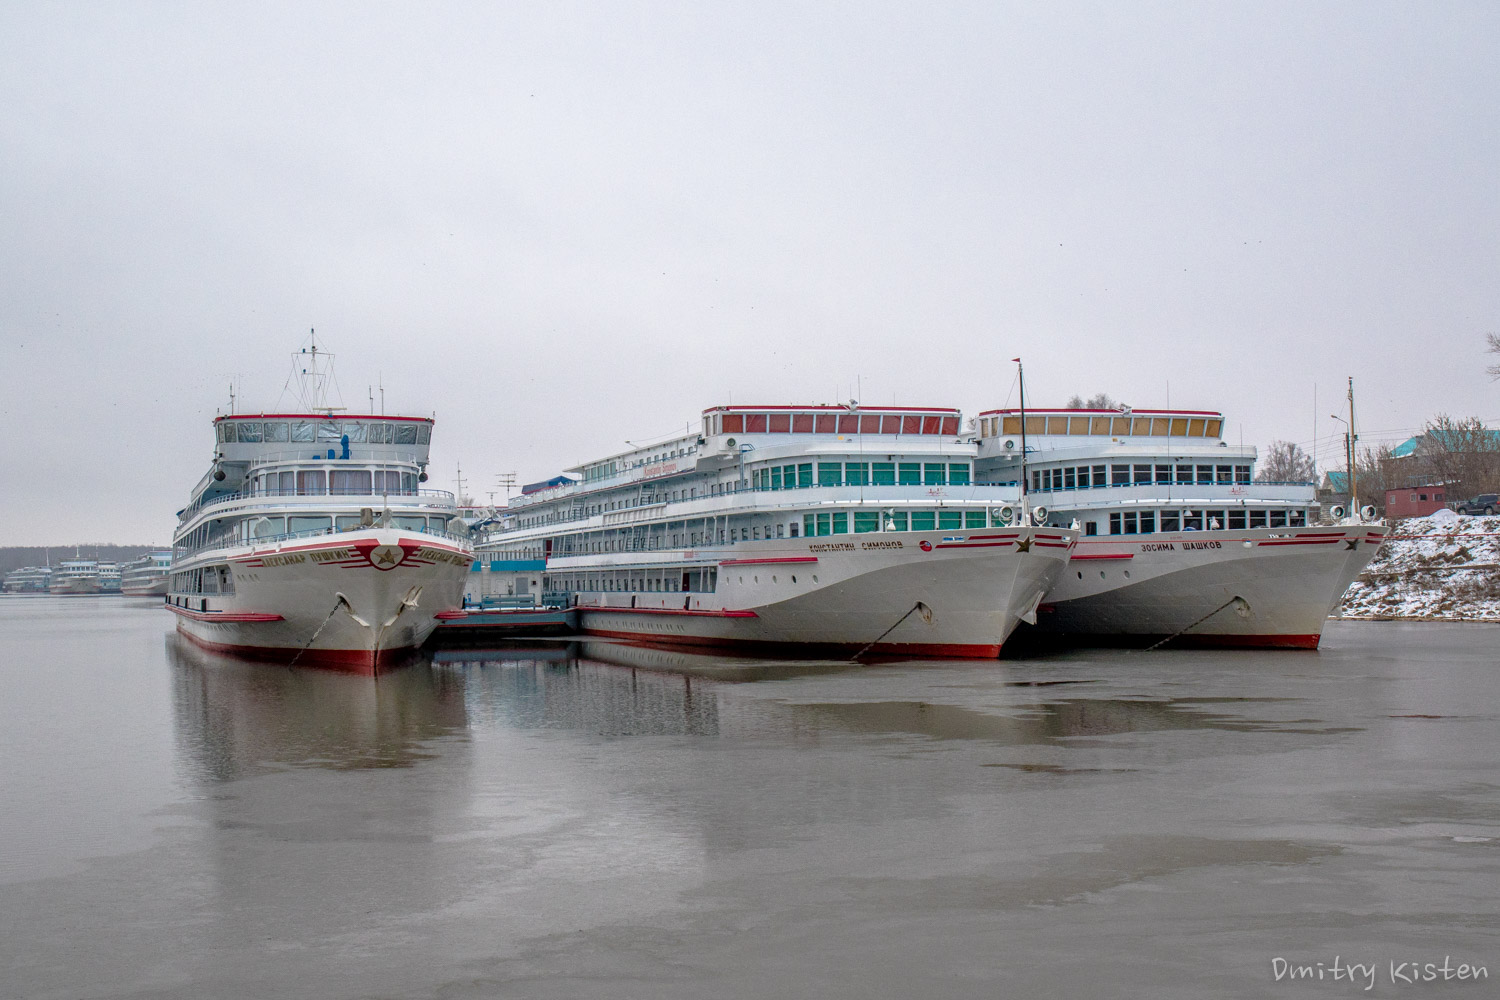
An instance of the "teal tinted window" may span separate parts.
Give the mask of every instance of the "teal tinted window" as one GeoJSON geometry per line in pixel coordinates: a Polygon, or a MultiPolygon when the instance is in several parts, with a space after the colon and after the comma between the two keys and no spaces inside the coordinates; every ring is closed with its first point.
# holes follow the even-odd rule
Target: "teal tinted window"
{"type": "Polygon", "coordinates": [[[800,487],[809,487],[813,485],[813,467],[811,463],[805,463],[797,465],[797,485],[800,487]]]}
{"type": "Polygon", "coordinates": [[[782,488],[782,471],[781,467],[773,467],[770,471],[770,488],[773,490],[778,490],[782,488]]]}
{"type": "Polygon", "coordinates": [[[982,510],[969,510],[965,512],[965,527],[970,528],[982,528],[986,527],[986,513],[982,510]]]}
{"type": "Polygon", "coordinates": [[[968,463],[954,463],[949,465],[948,470],[948,483],[954,485],[968,485],[970,482],[970,471],[968,463]]]}
{"type": "Polygon", "coordinates": [[[945,477],[946,467],[943,463],[928,463],[924,465],[924,485],[941,485],[945,484],[946,476],[945,477]]]}
{"type": "Polygon", "coordinates": [[[904,531],[908,530],[908,516],[907,512],[902,511],[900,512],[893,512],[888,515],[890,522],[889,530],[896,531],[904,531]]]}
{"type": "Polygon", "coordinates": [[[934,511],[919,511],[911,513],[911,530],[916,531],[927,531],[934,530],[936,526],[936,516],[934,511]]]}
{"type": "Polygon", "coordinates": [[[894,463],[886,462],[877,462],[872,464],[872,484],[877,485],[894,485],[896,480],[894,463]]]}
{"type": "Polygon", "coordinates": [[[846,485],[856,486],[869,484],[869,463],[852,463],[846,463],[846,485]]]}
{"type": "Polygon", "coordinates": [[[953,511],[945,510],[938,513],[938,528],[944,530],[960,529],[963,525],[963,513],[960,511],[953,511]]]}
{"type": "Polygon", "coordinates": [[[919,463],[899,463],[898,470],[899,474],[898,481],[900,485],[921,485],[921,467],[919,463]]]}
{"type": "Polygon", "coordinates": [[[824,536],[831,534],[831,521],[829,513],[821,513],[816,515],[816,519],[817,535],[824,536]]]}
{"type": "Polygon", "coordinates": [[[838,463],[829,463],[819,462],[818,467],[818,486],[838,486],[842,484],[842,466],[838,463]]]}
{"type": "Polygon", "coordinates": [[[815,533],[815,520],[813,514],[803,514],[803,532],[804,536],[813,536],[815,533]]]}
{"type": "Polygon", "coordinates": [[[834,534],[848,533],[848,514],[844,512],[835,512],[832,516],[832,529],[834,534]]]}
{"type": "Polygon", "coordinates": [[[880,516],[878,512],[854,512],[854,533],[874,532],[880,530],[880,516]]]}

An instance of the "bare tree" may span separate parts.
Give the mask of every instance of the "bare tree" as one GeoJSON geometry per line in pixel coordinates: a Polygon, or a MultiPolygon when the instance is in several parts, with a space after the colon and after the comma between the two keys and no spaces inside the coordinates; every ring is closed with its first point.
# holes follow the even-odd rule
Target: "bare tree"
{"type": "MultiPolygon", "coordinates": [[[[1486,335],[1488,345],[1487,352],[1495,355],[1500,356],[1500,335],[1492,332],[1486,335]]],[[[1493,380],[1500,380],[1500,360],[1487,366],[1486,370],[1493,380]]]]}
{"type": "Polygon", "coordinates": [[[1082,396],[1076,394],[1069,398],[1065,408],[1072,409],[1115,409],[1120,405],[1107,394],[1099,393],[1085,400],[1082,396]]]}
{"type": "Polygon", "coordinates": [[[1316,474],[1313,459],[1297,444],[1285,441],[1274,441],[1267,450],[1259,465],[1256,482],[1312,482],[1316,474]]]}
{"type": "Polygon", "coordinates": [[[1366,447],[1360,449],[1356,462],[1358,497],[1358,506],[1371,505],[1379,509],[1384,509],[1386,489],[1405,484],[1399,480],[1397,463],[1389,445],[1380,445],[1374,448],[1366,447]]]}
{"type": "Polygon", "coordinates": [[[1496,492],[1500,484],[1500,435],[1486,428],[1478,417],[1456,419],[1444,414],[1440,414],[1426,425],[1416,452],[1419,469],[1433,481],[1447,484],[1451,495],[1463,497],[1483,492],[1496,492]]]}

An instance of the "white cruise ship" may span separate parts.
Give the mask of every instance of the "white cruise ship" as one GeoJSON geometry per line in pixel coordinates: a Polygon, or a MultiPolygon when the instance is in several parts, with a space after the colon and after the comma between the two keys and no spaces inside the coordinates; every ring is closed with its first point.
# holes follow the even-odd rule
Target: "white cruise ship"
{"type": "MultiPolygon", "coordinates": [[[[435,614],[459,608],[473,550],[450,492],[423,489],[433,420],[423,417],[343,414],[327,406],[311,375],[303,387],[303,412],[223,415],[215,419],[214,459],[182,512],[173,542],[171,582],[167,602],[180,632],[204,648],[284,662],[372,672],[398,653],[423,644],[436,625],[435,614]]],[[[319,378],[320,353],[313,347],[311,366],[319,378]]]]}
{"type": "Polygon", "coordinates": [[[1016,487],[978,485],[972,476],[978,445],[960,435],[960,413],[954,409],[845,406],[719,406],[703,411],[700,431],[589,463],[516,499],[498,513],[479,544],[479,598],[523,587],[564,594],[577,606],[581,629],[592,634],[674,643],[735,644],[900,654],[993,657],[1021,618],[1030,616],[1066,563],[1077,532],[1022,523],[1016,487]]]}
{"type": "MultiPolygon", "coordinates": [[[[1078,524],[1082,532],[1069,564],[1040,607],[1037,624],[1025,637],[1085,642],[1150,643],[1171,637],[1176,644],[1317,648],[1326,619],[1353,580],[1373,558],[1388,529],[1381,523],[1319,524],[1314,484],[1254,482],[1255,448],[1233,447],[1222,439],[1223,415],[1217,411],[1026,409],[1026,471],[1031,499],[1047,507],[1051,524],[1078,524]]],[[[976,479],[986,482],[1018,482],[1021,476],[1022,419],[1020,410],[1000,409],[979,414],[976,479]]]]}
{"type": "Polygon", "coordinates": [[[120,588],[125,596],[164,596],[168,589],[171,560],[171,550],[148,552],[122,566],[120,588]]]}
{"type": "Polygon", "coordinates": [[[99,563],[94,559],[85,559],[81,558],[61,561],[51,574],[49,585],[49,592],[55,595],[99,594],[101,590],[99,563]]]}
{"type": "Polygon", "coordinates": [[[30,566],[16,569],[6,574],[3,583],[3,593],[47,593],[53,572],[51,566],[41,567],[30,566]]]}

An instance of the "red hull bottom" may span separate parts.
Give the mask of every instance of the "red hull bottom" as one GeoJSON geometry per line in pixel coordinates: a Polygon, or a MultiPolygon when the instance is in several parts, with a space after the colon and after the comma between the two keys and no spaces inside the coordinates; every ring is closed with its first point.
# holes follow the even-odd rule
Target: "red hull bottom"
{"type": "Polygon", "coordinates": [[[267,647],[217,643],[208,641],[179,628],[178,633],[199,647],[211,652],[247,660],[300,667],[308,667],[371,676],[405,662],[415,654],[415,648],[383,649],[376,655],[367,650],[307,650],[300,655],[296,647],[267,647]]]}
{"type": "Polygon", "coordinates": [[[1317,650],[1322,634],[1185,634],[1176,636],[1123,634],[1109,635],[1083,634],[1039,634],[1023,628],[1007,643],[1006,654],[1024,653],[1034,650],[1089,647],[1146,648],[1162,642],[1162,649],[1214,649],[1259,648],[1317,650]]]}
{"type": "MultiPolygon", "coordinates": [[[[623,639],[655,646],[663,645],[726,648],[741,648],[771,652],[800,654],[833,653],[857,653],[866,647],[855,643],[810,643],[686,636],[664,636],[660,634],[589,628],[583,630],[587,635],[623,639]]],[[[983,659],[998,658],[1001,647],[997,644],[878,643],[867,650],[871,655],[983,659]]]]}

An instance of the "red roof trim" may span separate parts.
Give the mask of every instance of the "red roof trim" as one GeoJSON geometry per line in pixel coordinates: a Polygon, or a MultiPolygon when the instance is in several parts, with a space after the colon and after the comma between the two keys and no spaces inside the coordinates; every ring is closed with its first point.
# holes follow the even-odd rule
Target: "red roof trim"
{"type": "Polygon", "coordinates": [[[958,408],[875,406],[860,406],[854,409],[838,405],[817,405],[797,406],[777,405],[775,406],[718,406],[708,408],[702,411],[703,415],[714,413],[741,412],[790,412],[794,411],[807,412],[832,412],[856,414],[903,413],[942,414],[961,414],[958,408]]]}

